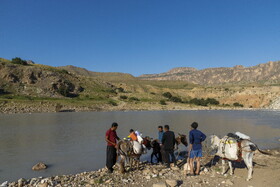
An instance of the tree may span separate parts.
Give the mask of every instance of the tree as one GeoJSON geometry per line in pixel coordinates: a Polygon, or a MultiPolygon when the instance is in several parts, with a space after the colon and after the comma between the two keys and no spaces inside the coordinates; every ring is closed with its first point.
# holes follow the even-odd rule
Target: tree
{"type": "Polygon", "coordinates": [[[160,104],[163,105],[167,105],[165,101],[166,100],[160,100],[160,104]]]}
{"type": "Polygon", "coordinates": [[[163,96],[169,99],[173,96],[172,95],[170,92],[166,92],[162,94],[164,95],[163,96]]]}
{"type": "Polygon", "coordinates": [[[182,99],[178,97],[172,96],[170,99],[170,101],[178,103],[182,103],[182,99]]]}
{"type": "Polygon", "coordinates": [[[27,61],[25,60],[20,59],[22,58],[16,57],[14,58],[13,58],[11,62],[15,64],[26,65],[28,65],[27,61]]]}

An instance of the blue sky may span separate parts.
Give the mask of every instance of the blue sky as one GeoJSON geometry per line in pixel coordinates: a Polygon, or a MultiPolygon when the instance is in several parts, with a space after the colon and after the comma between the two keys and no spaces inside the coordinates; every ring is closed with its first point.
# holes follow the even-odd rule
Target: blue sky
{"type": "Polygon", "coordinates": [[[194,67],[200,69],[211,67],[230,67],[236,65],[250,66],[269,61],[280,60],[280,0],[274,0],[168,0],[67,0],[0,0],[0,57],[11,59],[16,56],[26,59],[30,59],[38,63],[54,66],[73,65],[86,68],[93,71],[108,72],[124,72],[136,75],[147,73],[160,73],[175,67],[194,67]]]}

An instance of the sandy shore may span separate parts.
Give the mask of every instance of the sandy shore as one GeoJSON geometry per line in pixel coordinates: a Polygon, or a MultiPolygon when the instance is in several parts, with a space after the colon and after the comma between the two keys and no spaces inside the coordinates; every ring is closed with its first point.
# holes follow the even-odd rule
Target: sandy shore
{"type": "Polygon", "coordinates": [[[152,165],[149,163],[141,163],[140,169],[132,169],[124,174],[120,174],[117,166],[113,174],[109,174],[105,168],[96,171],[88,172],[72,175],[55,176],[46,178],[20,179],[15,182],[7,183],[6,186],[13,187],[33,186],[42,187],[55,186],[59,187],[68,186],[84,186],[88,187],[97,186],[121,186],[123,187],[140,186],[144,187],[149,186],[160,187],[177,185],[182,187],[213,186],[263,187],[275,187],[280,185],[280,150],[266,150],[274,155],[270,156],[264,155],[258,152],[257,151],[254,157],[254,170],[253,179],[248,182],[246,181],[247,173],[247,169],[241,164],[237,164],[238,168],[235,169],[234,175],[230,176],[229,174],[221,175],[221,160],[216,165],[212,166],[207,165],[213,157],[211,156],[205,156],[202,160],[203,168],[202,166],[201,176],[187,177],[183,168],[173,167],[169,170],[162,165],[152,165]]]}

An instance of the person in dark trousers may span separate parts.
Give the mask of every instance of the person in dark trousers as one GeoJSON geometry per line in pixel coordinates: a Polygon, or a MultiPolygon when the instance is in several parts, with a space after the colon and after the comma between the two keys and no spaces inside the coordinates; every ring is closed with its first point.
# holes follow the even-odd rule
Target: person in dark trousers
{"type": "Polygon", "coordinates": [[[193,176],[194,176],[194,161],[196,161],[197,165],[195,173],[197,175],[199,175],[200,169],[200,159],[202,156],[202,145],[201,143],[206,139],[206,135],[200,131],[198,129],[197,131],[198,124],[197,122],[193,122],[191,125],[191,130],[189,133],[189,139],[190,145],[189,149],[190,167],[190,172],[192,172],[188,175],[193,176]]]}
{"type": "Polygon", "coordinates": [[[163,128],[162,126],[158,126],[158,138],[160,146],[160,152],[159,150],[158,155],[159,157],[158,162],[162,162],[162,138],[164,133],[163,128]]]}
{"type": "Polygon", "coordinates": [[[120,140],[118,136],[117,135],[116,131],[118,127],[118,125],[117,123],[113,123],[111,126],[111,128],[106,132],[105,139],[107,143],[106,160],[106,166],[108,169],[109,173],[112,173],[113,171],[113,167],[116,163],[117,159],[117,140],[120,140]]]}
{"type": "Polygon", "coordinates": [[[175,141],[175,136],[174,132],[170,131],[169,129],[169,125],[165,125],[164,127],[164,131],[165,131],[162,138],[162,142],[164,154],[165,162],[166,163],[168,168],[170,168],[170,158],[169,158],[171,155],[172,160],[174,163],[174,165],[176,165],[176,161],[174,153],[174,147],[176,140],[175,141]]]}

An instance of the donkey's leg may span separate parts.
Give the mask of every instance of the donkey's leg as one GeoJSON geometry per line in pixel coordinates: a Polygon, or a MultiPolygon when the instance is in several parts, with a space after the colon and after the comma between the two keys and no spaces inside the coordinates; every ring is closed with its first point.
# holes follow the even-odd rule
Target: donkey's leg
{"type": "Polygon", "coordinates": [[[225,174],[225,161],[226,160],[222,159],[222,174],[225,174]]]}
{"type": "Polygon", "coordinates": [[[125,156],[121,155],[120,166],[120,171],[122,174],[125,173],[125,168],[124,166],[125,162],[125,158],[126,160],[125,156]]]}
{"type": "Polygon", "coordinates": [[[244,153],[244,161],[248,170],[248,176],[246,180],[249,181],[251,178],[252,180],[252,173],[253,169],[252,166],[253,168],[252,163],[252,159],[249,158],[253,156],[251,153],[244,153]]]}
{"type": "Polygon", "coordinates": [[[253,157],[254,153],[252,152],[251,152],[247,155],[249,155],[248,158],[248,164],[249,166],[248,171],[249,169],[248,174],[248,180],[252,179],[253,169],[253,157]]]}
{"type": "Polygon", "coordinates": [[[233,175],[233,171],[232,162],[230,161],[228,161],[229,166],[230,170],[230,175],[233,175]]]}

